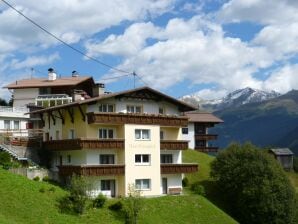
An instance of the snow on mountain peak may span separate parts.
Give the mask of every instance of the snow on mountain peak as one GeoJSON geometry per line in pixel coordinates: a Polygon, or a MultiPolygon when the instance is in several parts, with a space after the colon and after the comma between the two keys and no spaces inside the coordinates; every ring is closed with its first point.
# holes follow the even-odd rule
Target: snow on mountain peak
{"type": "Polygon", "coordinates": [[[220,110],[229,107],[236,107],[244,104],[251,103],[260,102],[274,98],[280,96],[280,94],[274,91],[269,92],[248,87],[242,89],[236,90],[230,93],[226,96],[220,99],[212,100],[205,100],[201,99],[198,95],[195,94],[182,97],[181,99],[187,102],[191,102],[193,104],[199,104],[200,108],[213,111],[214,110],[220,110]]]}

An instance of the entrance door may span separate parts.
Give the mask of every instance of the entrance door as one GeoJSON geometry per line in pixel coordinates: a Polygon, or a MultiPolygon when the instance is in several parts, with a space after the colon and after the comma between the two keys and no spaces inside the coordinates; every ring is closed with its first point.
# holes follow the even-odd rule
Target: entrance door
{"type": "Polygon", "coordinates": [[[167,178],[162,178],[162,192],[163,194],[167,194],[168,193],[168,189],[167,178]]]}
{"type": "Polygon", "coordinates": [[[103,194],[107,193],[105,194],[112,196],[110,197],[115,197],[116,195],[116,191],[115,180],[111,179],[112,180],[101,180],[101,190],[103,193],[103,194]]]}
{"type": "Polygon", "coordinates": [[[115,185],[115,180],[110,180],[111,193],[111,197],[115,197],[115,190],[116,192],[115,185]]]}

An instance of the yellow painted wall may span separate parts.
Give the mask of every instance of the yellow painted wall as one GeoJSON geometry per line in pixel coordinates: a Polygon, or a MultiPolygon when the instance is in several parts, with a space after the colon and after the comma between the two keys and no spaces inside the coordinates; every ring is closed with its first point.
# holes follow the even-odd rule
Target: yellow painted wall
{"type": "Polygon", "coordinates": [[[122,125],[110,125],[94,124],[90,124],[92,125],[87,125],[87,130],[86,137],[91,138],[98,138],[99,136],[99,129],[101,128],[114,129],[114,130],[116,134],[116,138],[121,139],[125,138],[124,137],[124,126],[122,125]]]}
{"type": "Polygon", "coordinates": [[[126,196],[128,192],[128,188],[129,184],[135,184],[136,179],[151,179],[151,186],[150,190],[143,190],[142,193],[143,196],[147,196],[160,195],[160,136],[159,138],[160,131],[160,127],[155,125],[134,125],[126,124],[125,127],[125,190],[126,196]],[[150,129],[151,133],[151,140],[135,140],[135,129],[150,129]],[[150,165],[141,165],[135,164],[135,154],[150,154],[151,160],[150,165]]]}
{"type": "Polygon", "coordinates": [[[181,131],[180,128],[176,127],[161,127],[160,130],[164,132],[164,140],[179,140],[181,139],[180,136],[181,131]]]}

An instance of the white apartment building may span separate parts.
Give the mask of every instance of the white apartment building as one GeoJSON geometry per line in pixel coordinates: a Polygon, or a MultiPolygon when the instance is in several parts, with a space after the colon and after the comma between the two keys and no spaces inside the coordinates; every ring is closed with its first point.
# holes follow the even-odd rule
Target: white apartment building
{"type": "Polygon", "coordinates": [[[58,173],[63,179],[75,174],[94,177],[97,184],[93,191],[96,195],[100,192],[112,197],[117,196],[124,196],[128,194],[128,188],[130,184],[134,184],[137,190],[141,190],[143,196],[153,196],[165,194],[180,194],[182,190],[182,183],[183,173],[198,172],[198,164],[182,164],[182,150],[188,149],[188,140],[183,140],[182,128],[188,126],[188,117],[180,114],[184,112],[197,109],[189,105],[148,87],[143,87],[121,92],[101,95],[90,99],[80,100],[68,104],[51,107],[31,112],[41,117],[44,125],[44,148],[55,152],[52,161],[52,170],[58,173]]]}

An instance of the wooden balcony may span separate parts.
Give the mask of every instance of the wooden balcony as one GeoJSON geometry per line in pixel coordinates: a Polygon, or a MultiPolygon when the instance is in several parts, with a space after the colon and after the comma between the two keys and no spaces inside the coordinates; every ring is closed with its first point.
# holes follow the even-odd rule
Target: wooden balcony
{"type": "Polygon", "coordinates": [[[116,165],[113,164],[109,165],[83,165],[79,166],[67,165],[58,166],[59,170],[59,174],[63,176],[68,176],[74,174],[88,176],[99,176],[118,175],[124,175],[125,173],[125,166],[123,165],[116,165]]]}
{"type": "Polygon", "coordinates": [[[72,139],[58,140],[54,140],[43,142],[44,148],[48,149],[49,150],[59,151],[68,150],[91,149],[124,149],[124,140],[122,139],[86,139],[80,138],[82,139],[72,139]]]}
{"type": "Polygon", "coordinates": [[[218,147],[214,147],[200,146],[201,147],[196,146],[195,149],[196,150],[202,152],[206,152],[207,153],[212,152],[216,152],[214,153],[218,152],[218,147]]]}
{"type": "Polygon", "coordinates": [[[176,140],[161,140],[160,143],[160,149],[163,150],[184,150],[188,149],[188,141],[176,140]]]}
{"type": "Polygon", "coordinates": [[[161,174],[169,174],[186,173],[190,173],[197,172],[198,170],[198,164],[161,164],[161,174]]]}
{"type": "Polygon", "coordinates": [[[195,140],[203,140],[207,141],[212,140],[216,140],[218,136],[219,135],[213,134],[196,134],[195,136],[195,140]]]}
{"type": "Polygon", "coordinates": [[[170,116],[154,114],[143,114],[121,113],[96,113],[92,112],[87,114],[88,122],[90,124],[141,124],[150,125],[171,126],[187,126],[188,122],[188,118],[185,116],[170,116]]]}

